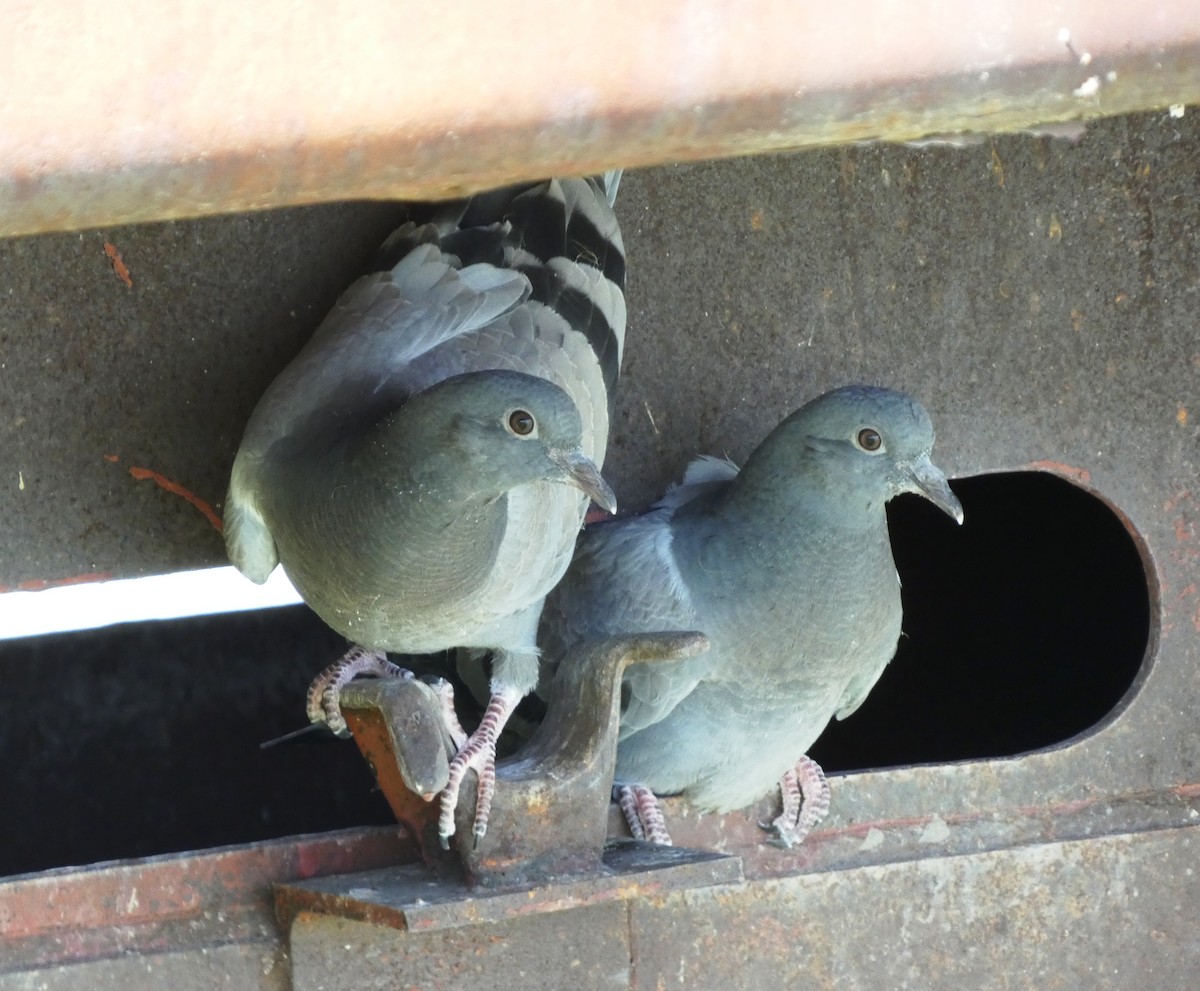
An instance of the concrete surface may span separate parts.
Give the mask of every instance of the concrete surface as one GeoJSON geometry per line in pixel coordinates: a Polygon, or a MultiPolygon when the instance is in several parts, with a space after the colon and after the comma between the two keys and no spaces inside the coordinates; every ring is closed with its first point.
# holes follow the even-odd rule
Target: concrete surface
{"type": "MultiPolygon", "coordinates": [[[[628,347],[608,472],[625,508],[646,505],[698,449],[743,457],[782,415],[829,384],[862,379],[909,389],[926,401],[938,428],[938,458],[957,476],[1050,457],[1121,473],[1132,489],[1156,467],[1142,451],[1095,447],[1102,424],[1088,406],[1098,394],[1106,397],[1105,417],[1156,430],[1173,451],[1195,465],[1196,419],[1180,422],[1181,410],[1194,405],[1199,368],[1189,345],[1200,267],[1196,248],[1197,114],[1175,119],[1162,112],[1095,123],[1079,143],[1004,136],[966,149],[864,146],[629,173],[622,186],[619,208],[630,258],[628,347]],[[970,430],[1003,410],[994,430],[970,430]]],[[[240,431],[256,399],[391,228],[398,214],[391,204],[350,204],[0,241],[0,436],[5,454],[0,499],[0,588],[93,575],[141,574],[224,561],[220,537],[197,509],[127,470],[152,468],[219,509],[240,431]],[[126,289],[103,253],[106,240],[120,250],[134,284],[126,289]]]]}

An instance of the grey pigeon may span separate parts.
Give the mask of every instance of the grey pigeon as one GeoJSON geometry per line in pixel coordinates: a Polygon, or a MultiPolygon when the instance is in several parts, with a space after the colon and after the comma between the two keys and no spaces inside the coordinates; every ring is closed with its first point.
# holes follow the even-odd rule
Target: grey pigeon
{"type": "Polygon", "coordinates": [[[607,444],[611,395],[616,383],[625,329],[623,244],[612,206],[618,174],[599,179],[554,180],[487,193],[438,209],[427,223],[407,222],[385,242],[373,270],[350,286],[304,348],[269,387],[250,418],[233,467],[226,507],[226,544],[231,561],[248,577],[261,584],[280,561],[307,604],[356,647],[315,681],[309,696],[309,716],[346,735],[337,700],[341,687],[358,673],[393,674],[383,652],[422,653],[467,647],[478,666],[492,652],[491,694],[482,722],[454,759],[442,802],[443,843],[452,834],[459,787],[469,767],[480,775],[476,835],[486,830],[497,736],[520,699],[535,686],[538,671],[537,626],[544,598],[565,571],[590,498],[612,511],[615,499],[599,475],[607,444]]]}
{"type": "Polygon", "coordinates": [[[546,605],[543,635],[548,658],[568,656],[571,646],[596,636],[696,629],[709,637],[711,649],[690,660],[631,668],[625,675],[615,791],[635,835],[670,843],[653,794],[683,794],[700,809],[724,812],[748,806],[781,784],[784,813],[770,825],[787,846],[799,841],[828,809],[828,788],[820,768],[804,754],[832,717],[845,718],[859,707],[893,656],[901,630],[901,595],[888,532],[884,503],[903,492],[925,496],[961,523],[962,507],[929,457],[935,437],[927,411],[907,394],[855,385],[825,394],[787,417],[756,449],[740,472],[729,462],[705,457],[691,464],[683,481],[645,514],[593,524],[581,537],[572,566],[546,605]]]}

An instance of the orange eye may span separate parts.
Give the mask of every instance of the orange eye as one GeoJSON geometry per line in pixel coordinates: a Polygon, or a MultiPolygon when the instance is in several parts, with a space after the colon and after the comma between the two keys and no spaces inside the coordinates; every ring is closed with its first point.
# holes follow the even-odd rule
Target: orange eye
{"type": "Polygon", "coordinates": [[[528,412],[522,409],[516,409],[508,416],[508,426],[513,433],[519,436],[528,436],[534,431],[536,424],[534,417],[528,412]]]}
{"type": "Polygon", "coordinates": [[[865,451],[870,452],[875,452],[881,449],[883,442],[879,433],[875,430],[871,428],[864,428],[857,433],[856,441],[859,447],[865,451]]]}

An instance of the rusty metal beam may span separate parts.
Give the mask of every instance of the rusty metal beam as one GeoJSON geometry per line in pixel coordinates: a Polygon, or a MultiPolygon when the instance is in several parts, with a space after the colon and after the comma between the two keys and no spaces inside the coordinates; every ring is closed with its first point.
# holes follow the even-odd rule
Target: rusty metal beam
{"type": "Polygon", "coordinates": [[[0,880],[0,987],[6,974],[47,967],[64,966],[133,953],[146,955],[223,944],[277,941],[271,884],[386,866],[417,857],[416,846],[395,828],[377,828],[299,837],[226,849],[101,864],[0,880]]]}
{"type": "Polygon", "coordinates": [[[285,0],[160,3],[134,0],[99,10],[86,0],[28,3],[0,0],[0,236],[354,198],[437,198],[532,175],[585,171],[869,139],[906,140],[940,132],[1010,130],[1040,122],[1074,120],[1200,100],[1200,7],[1191,0],[969,2],[864,0],[816,7],[779,0],[744,2],[583,0],[568,7],[545,0],[435,4],[388,0],[297,6],[285,0]]]}

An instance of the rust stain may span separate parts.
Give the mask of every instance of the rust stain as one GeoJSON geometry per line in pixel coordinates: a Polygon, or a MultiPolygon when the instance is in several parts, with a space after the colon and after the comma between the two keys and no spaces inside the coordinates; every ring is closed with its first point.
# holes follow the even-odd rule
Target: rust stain
{"type": "Polygon", "coordinates": [[[996,177],[999,188],[1005,189],[1005,170],[1002,162],[993,144],[991,148],[991,169],[996,177]]]}
{"type": "Polygon", "coordinates": [[[216,514],[211,505],[178,483],[153,470],[132,465],[129,469],[130,476],[138,480],[150,480],[169,493],[179,496],[192,505],[202,513],[218,533],[223,533],[223,524],[221,518],[216,514]]]}
{"type": "Polygon", "coordinates": [[[544,817],[550,808],[550,803],[548,797],[544,794],[530,795],[527,801],[527,813],[532,816],[544,817]]]}
{"type": "Polygon", "coordinates": [[[1174,536],[1177,542],[1182,544],[1190,542],[1192,538],[1191,526],[1185,516],[1181,516],[1175,521],[1174,528],[1174,536]]]}
{"type": "Polygon", "coordinates": [[[1052,240],[1057,240],[1062,238],[1062,228],[1060,220],[1055,213],[1051,213],[1048,231],[1048,237],[1052,240]]]}
{"type": "Polygon", "coordinates": [[[1190,501],[1194,498],[1192,490],[1182,489],[1163,503],[1163,511],[1169,513],[1186,501],[1190,501]]]}
{"type": "Polygon", "coordinates": [[[1078,333],[1082,330],[1084,322],[1084,315],[1079,309],[1072,309],[1070,313],[1070,318],[1073,330],[1078,333]]]}
{"type": "Polygon", "coordinates": [[[52,875],[38,875],[0,881],[0,953],[9,948],[9,941],[71,933],[71,939],[59,939],[38,958],[44,963],[90,958],[99,947],[120,941],[123,951],[154,945],[165,922],[223,912],[235,919],[239,912],[267,907],[270,883],[295,879],[298,860],[309,860],[315,873],[326,874],[377,868],[411,859],[411,852],[392,830],[364,829],[348,834],[349,845],[330,835],[276,841],[138,862],[99,865],[52,875]]]}
{"type": "Polygon", "coordinates": [[[1176,420],[1179,426],[1186,426],[1187,424],[1189,415],[1186,406],[1180,405],[1177,410],[1176,415],[1176,420]]]}
{"type": "Polygon", "coordinates": [[[1086,469],[1051,460],[1040,460],[1029,463],[1027,467],[1033,470],[1045,471],[1061,475],[1069,478],[1081,485],[1086,486],[1091,484],[1091,473],[1086,469]]]}
{"type": "Polygon", "coordinates": [[[757,231],[763,230],[764,226],[764,215],[762,209],[754,209],[751,213],[750,222],[752,230],[757,231]]]}
{"type": "Polygon", "coordinates": [[[115,463],[119,461],[119,456],[115,454],[105,454],[103,456],[105,460],[111,463],[115,463]]]}
{"type": "Polygon", "coordinates": [[[40,591],[48,588],[68,586],[104,581],[113,577],[113,572],[92,572],[62,578],[50,579],[26,579],[13,586],[0,586],[0,594],[15,591],[40,591]]]}
{"type": "Polygon", "coordinates": [[[132,289],[134,284],[128,268],[124,262],[120,252],[111,242],[105,241],[103,245],[104,252],[111,264],[115,273],[121,280],[127,288],[132,289]]]}
{"type": "Polygon", "coordinates": [[[1118,304],[1122,304],[1127,302],[1129,298],[1128,293],[1121,291],[1114,296],[1114,303],[1118,304]]]}
{"type": "Polygon", "coordinates": [[[852,188],[858,168],[856,163],[847,149],[843,147],[840,149],[839,160],[839,165],[843,187],[847,189],[852,188]]]}

